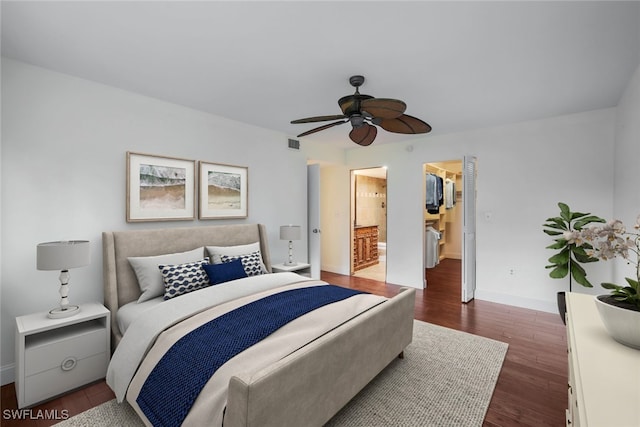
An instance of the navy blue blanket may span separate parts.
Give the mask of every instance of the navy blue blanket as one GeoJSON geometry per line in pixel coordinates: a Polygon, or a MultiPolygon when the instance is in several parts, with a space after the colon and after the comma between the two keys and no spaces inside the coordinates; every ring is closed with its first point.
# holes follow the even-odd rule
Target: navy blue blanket
{"type": "Polygon", "coordinates": [[[200,392],[218,368],[236,355],[265,338],[289,322],[309,312],[326,305],[346,299],[362,292],[331,285],[323,285],[285,291],[258,300],[238,308],[206,323],[190,332],[181,338],[167,351],[148,376],[136,400],[149,421],[155,426],[180,426],[200,392]]]}

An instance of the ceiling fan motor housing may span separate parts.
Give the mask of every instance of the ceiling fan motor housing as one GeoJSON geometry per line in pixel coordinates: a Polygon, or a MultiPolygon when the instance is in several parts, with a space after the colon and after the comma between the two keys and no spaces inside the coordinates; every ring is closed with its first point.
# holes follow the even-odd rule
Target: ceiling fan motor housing
{"type": "Polygon", "coordinates": [[[345,116],[350,117],[354,114],[359,114],[361,111],[361,101],[369,99],[373,99],[373,97],[368,95],[363,95],[359,93],[354,94],[345,96],[339,99],[338,103],[345,116]]]}

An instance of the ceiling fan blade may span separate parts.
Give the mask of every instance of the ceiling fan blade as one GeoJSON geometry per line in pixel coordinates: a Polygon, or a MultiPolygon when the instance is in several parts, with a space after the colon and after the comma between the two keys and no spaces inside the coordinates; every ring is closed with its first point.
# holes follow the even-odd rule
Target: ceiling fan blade
{"type": "Polygon", "coordinates": [[[342,115],[328,115],[326,116],[319,116],[300,119],[294,120],[289,123],[294,124],[307,123],[316,122],[333,120],[337,120],[346,118],[346,116],[342,115]]]}
{"type": "Polygon", "coordinates": [[[348,118],[347,120],[335,122],[318,127],[305,132],[301,134],[297,135],[297,137],[301,137],[314,133],[339,125],[343,124],[349,121],[348,118]]]}
{"type": "Polygon", "coordinates": [[[390,132],[408,134],[416,134],[427,133],[432,130],[431,126],[425,122],[415,117],[404,114],[394,119],[384,119],[377,123],[384,129],[390,132]]]}
{"type": "Polygon", "coordinates": [[[406,104],[402,100],[382,98],[374,98],[370,99],[364,100],[361,103],[361,110],[372,117],[384,119],[394,119],[400,117],[406,109],[406,104]]]}
{"type": "Polygon", "coordinates": [[[368,124],[369,123],[365,123],[358,127],[354,127],[349,134],[350,139],[354,142],[362,146],[367,146],[371,144],[375,140],[377,133],[377,128],[368,124]]]}

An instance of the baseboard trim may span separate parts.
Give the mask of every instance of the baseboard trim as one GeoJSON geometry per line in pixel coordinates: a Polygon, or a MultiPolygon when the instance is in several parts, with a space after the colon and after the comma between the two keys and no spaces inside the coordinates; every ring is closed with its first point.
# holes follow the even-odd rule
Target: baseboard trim
{"type": "Polygon", "coordinates": [[[342,267],[343,266],[336,265],[332,265],[322,264],[321,266],[321,270],[337,274],[348,275],[351,273],[347,270],[346,272],[342,267]]]}
{"type": "Polygon", "coordinates": [[[476,289],[475,294],[476,299],[488,301],[525,308],[552,313],[557,313],[558,311],[556,301],[550,301],[519,297],[517,296],[498,293],[476,289]]]}
{"type": "Polygon", "coordinates": [[[0,382],[2,386],[15,382],[15,363],[14,363],[0,367],[0,382]]]}

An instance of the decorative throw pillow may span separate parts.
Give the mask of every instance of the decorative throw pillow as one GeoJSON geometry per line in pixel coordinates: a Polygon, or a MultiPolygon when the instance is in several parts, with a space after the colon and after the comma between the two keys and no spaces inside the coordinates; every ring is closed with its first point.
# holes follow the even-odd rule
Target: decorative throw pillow
{"type": "Polygon", "coordinates": [[[162,274],[165,287],[164,299],[167,300],[191,292],[201,289],[210,285],[208,277],[202,266],[208,263],[210,259],[206,258],[199,261],[175,265],[159,265],[158,267],[162,274]]]}
{"type": "Polygon", "coordinates": [[[221,255],[221,259],[223,263],[227,263],[239,259],[242,264],[247,276],[253,276],[260,275],[266,273],[266,270],[263,265],[261,256],[260,251],[258,251],[251,253],[237,256],[221,255]]]}
{"type": "Polygon", "coordinates": [[[143,257],[129,257],[128,260],[136,275],[141,292],[138,302],[142,302],[164,295],[165,289],[162,275],[158,267],[160,265],[173,265],[197,261],[202,259],[204,255],[204,248],[200,247],[186,252],[168,254],[155,256],[143,257]]]}
{"type": "Polygon", "coordinates": [[[211,284],[215,285],[229,281],[242,278],[247,277],[247,274],[240,259],[237,259],[226,263],[216,264],[203,264],[202,266],[209,278],[211,284]]]}

